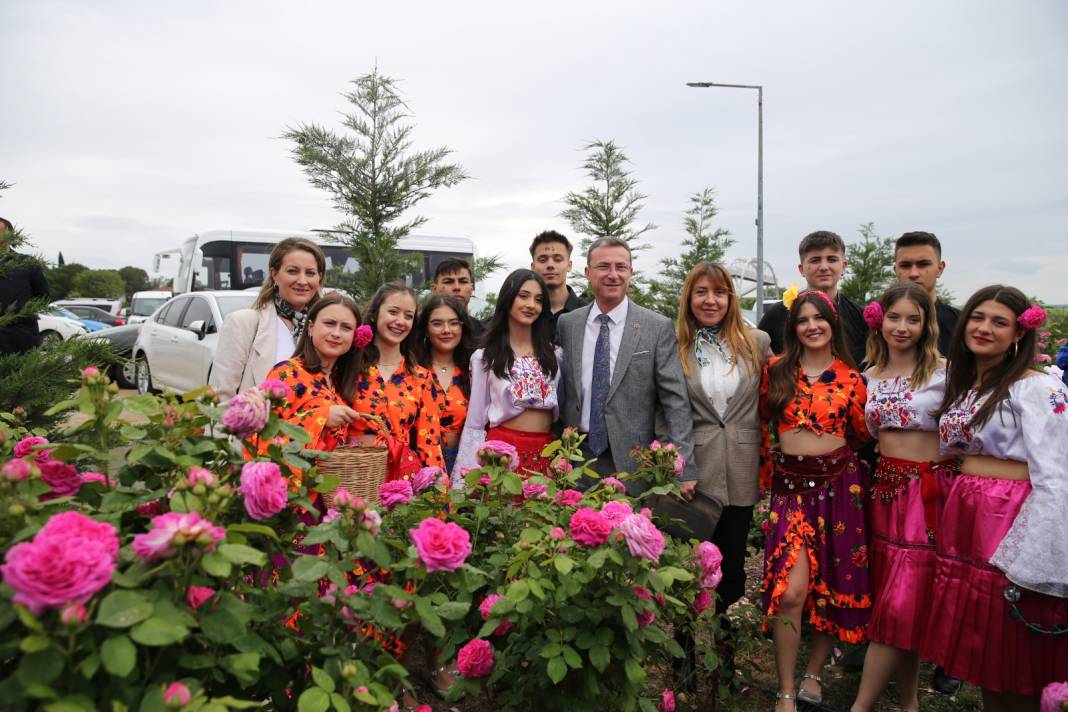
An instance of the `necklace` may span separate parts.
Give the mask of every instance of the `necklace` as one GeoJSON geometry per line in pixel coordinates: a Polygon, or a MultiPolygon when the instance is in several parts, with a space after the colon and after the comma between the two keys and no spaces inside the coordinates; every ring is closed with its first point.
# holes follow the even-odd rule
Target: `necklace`
{"type": "Polygon", "coordinates": [[[433,366],[437,369],[443,373],[449,372],[455,368],[454,364],[450,363],[445,365],[441,365],[435,362],[432,362],[433,366]]]}

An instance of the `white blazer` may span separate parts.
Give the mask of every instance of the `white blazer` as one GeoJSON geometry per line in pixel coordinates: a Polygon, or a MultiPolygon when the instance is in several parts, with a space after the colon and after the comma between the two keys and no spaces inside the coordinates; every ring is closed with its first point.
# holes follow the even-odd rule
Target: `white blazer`
{"type": "Polygon", "coordinates": [[[217,348],[208,383],[214,387],[223,403],[249,387],[260,385],[276,362],[277,354],[277,311],[272,303],[260,309],[240,309],[228,316],[220,330],[217,348]]]}

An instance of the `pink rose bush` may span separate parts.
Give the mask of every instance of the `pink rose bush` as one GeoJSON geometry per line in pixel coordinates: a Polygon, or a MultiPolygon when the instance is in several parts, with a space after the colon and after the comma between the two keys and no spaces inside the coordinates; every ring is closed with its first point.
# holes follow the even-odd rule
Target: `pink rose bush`
{"type": "Polygon", "coordinates": [[[164,703],[168,708],[175,709],[180,709],[190,703],[191,697],[190,690],[182,683],[176,681],[167,686],[163,694],[163,699],[164,703]]]}
{"type": "Polygon", "coordinates": [[[249,388],[231,399],[221,420],[221,424],[226,430],[243,439],[249,438],[259,433],[267,424],[270,414],[270,401],[263,391],[258,388],[249,388]]]}
{"type": "Polygon", "coordinates": [[[431,466],[422,468],[412,475],[411,482],[414,493],[419,494],[434,487],[439,484],[448,484],[448,476],[442,467],[435,466],[431,466]]]}
{"type": "Polygon", "coordinates": [[[577,507],[583,498],[583,493],[572,489],[566,489],[564,490],[558,491],[555,500],[556,504],[558,504],[569,507],[577,507]]]}
{"type": "Polygon", "coordinates": [[[473,679],[487,676],[492,672],[494,661],[494,652],[491,643],[483,639],[473,639],[458,650],[457,665],[460,673],[464,678],[473,679]]]}
{"type": "Polygon", "coordinates": [[[705,589],[711,591],[716,589],[721,581],[723,576],[721,568],[723,556],[717,546],[711,542],[706,541],[698,543],[694,551],[694,558],[696,559],[699,573],[698,577],[700,586],[705,589]]]}
{"type": "Polygon", "coordinates": [[[712,596],[708,589],[701,589],[695,598],[692,606],[695,614],[699,615],[709,608],[713,601],[712,596]]]}
{"type": "Polygon", "coordinates": [[[614,500],[605,503],[601,508],[601,512],[608,520],[613,528],[618,527],[623,520],[634,514],[633,508],[629,503],[619,500],[614,500]]]}
{"type": "Polygon", "coordinates": [[[269,399],[277,403],[283,403],[288,399],[291,394],[291,390],[288,384],[278,379],[267,379],[260,384],[258,388],[269,399]]]}
{"type": "Polygon", "coordinates": [[[411,482],[404,480],[397,480],[383,483],[379,489],[379,500],[382,507],[388,511],[399,505],[408,504],[411,500],[413,496],[413,488],[411,482]]]}
{"type": "Polygon", "coordinates": [[[0,468],[0,472],[6,480],[16,482],[24,480],[30,477],[33,467],[29,462],[23,459],[11,459],[0,468]]]}
{"type": "MultiPolygon", "coordinates": [[[[485,597],[479,607],[480,614],[483,620],[489,620],[492,616],[492,612],[493,606],[503,598],[498,594],[492,594],[485,597]]],[[[497,627],[492,634],[499,637],[507,634],[512,629],[513,625],[510,621],[504,620],[497,627]]]]}
{"type": "Polygon", "coordinates": [[[541,499],[546,498],[548,491],[548,487],[546,484],[538,483],[528,483],[523,486],[522,493],[524,500],[541,499]]]}
{"type": "Polygon", "coordinates": [[[426,568],[427,572],[451,572],[462,568],[472,549],[468,532],[457,524],[450,522],[444,522],[434,517],[429,517],[420,522],[416,529],[410,530],[410,534],[419,556],[426,568]]]}
{"type": "MultiPolygon", "coordinates": [[[[39,436],[28,436],[21,439],[15,446],[12,454],[17,458],[22,458],[33,453],[34,448],[38,446],[50,443],[46,438],[39,436]]],[[[42,449],[37,451],[34,455],[35,461],[42,462],[51,459],[51,450],[42,449]]]]}
{"type": "Polygon", "coordinates": [[[664,536],[651,520],[639,514],[630,514],[619,523],[618,527],[624,538],[630,552],[633,556],[651,561],[658,562],[665,547],[664,536]]]}
{"type": "Polygon", "coordinates": [[[202,605],[213,597],[216,593],[214,588],[203,586],[194,585],[189,587],[186,598],[187,605],[193,610],[199,609],[202,605]]]}
{"type": "Polygon", "coordinates": [[[46,610],[60,610],[72,603],[84,604],[109,583],[115,570],[119,547],[118,535],[112,525],[96,521],[78,512],[70,511],[53,515],[30,542],[19,543],[9,549],[0,570],[4,582],[15,591],[14,602],[25,606],[38,617],[46,610]]]}
{"type": "Polygon", "coordinates": [[[241,471],[240,484],[237,491],[243,496],[245,510],[252,519],[259,520],[267,519],[282,511],[288,503],[288,491],[287,484],[278,465],[272,462],[251,461],[244,464],[241,471]]]}
{"type": "Polygon", "coordinates": [[[674,692],[669,689],[664,689],[661,695],[661,699],[657,707],[658,712],[676,712],[676,702],[674,692]]]}
{"type": "MultiPolygon", "coordinates": [[[[645,627],[653,623],[656,617],[655,611],[651,610],[642,610],[637,613],[637,620],[640,627],[645,627]]],[[[641,586],[634,586],[633,589],[636,597],[642,601],[653,602],[653,596],[647,589],[641,586]]]]}
{"type": "Polygon", "coordinates": [[[512,444],[497,440],[487,440],[477,449],[477,455],[479,462],[483,467],[500,466],[515,471],[519,465],[519,457],[516,449],[512,444]]]}
{"type": "Polygon", "coordinates": [[[196,512],[184,513],[171,512],[153,517],[150,531],[135,536],[132,543],[133,553],[146,562],[151,562],[174,557],[182,546],[190,544],[207,552],[214,551],[216,544],[225,538],[225,530],[204,519],[196,512]]]}
{"type": "Polygon", "coordinates": [[[616,477],[609,476],[602,479],[602,484],[606,487],[614,488],[619,494],[625,494],[626,491],[624,483],[616,477]]]}
{"type": "Polygon", "coordinates": [[[586,506],[577,510],[571,519],[569,526],[570,537],[576,542],[585,546],[598,546],[607,542],[612,529],[611,522],[601,513],[586,506]]]}
{"type": "Polygon", "coordinates": [[[1044,688],[1041,696],[1040,707],[1041,712],[1062,712],[1068,702],[1068,682],[1052,682],[1044,688]]]}
{"type": "Polygon", "coordinates": [[[55,460],[46,460],[37,464],[41,474],[41,479],[52,488],[51,495],[55,497],[66,497],[76,495],[81,487],[83,482],[75,466],[55,460]]]}

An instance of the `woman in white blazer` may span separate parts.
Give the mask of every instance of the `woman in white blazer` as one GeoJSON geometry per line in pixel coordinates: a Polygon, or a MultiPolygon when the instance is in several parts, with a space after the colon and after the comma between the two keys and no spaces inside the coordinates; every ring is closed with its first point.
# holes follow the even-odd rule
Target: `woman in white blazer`
{"type": "Polygon", "coordinates": [[[286,238],[275,245],[270,255],[268,275],[252,308],[235,311],[227,318],[220,331],[218,345],[209,380],[223,402],[249,387],[258,385],[276,364],[290,358],[304,329],[308,310],[320,296],[320,288],[325,272],[325,257],[319,245],[302,238],[286,238]]]}

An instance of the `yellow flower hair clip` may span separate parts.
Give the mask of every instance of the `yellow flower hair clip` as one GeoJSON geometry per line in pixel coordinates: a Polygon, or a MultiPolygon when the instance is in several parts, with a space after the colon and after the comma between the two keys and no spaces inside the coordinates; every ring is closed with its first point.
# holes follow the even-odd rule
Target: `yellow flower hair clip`
{"type": "Polygon", "coordinates": [[[782,296],[782,304],[789,310],[799,293],[799,288],[797,284],[793,283],[784,292],[782,296]]]}

